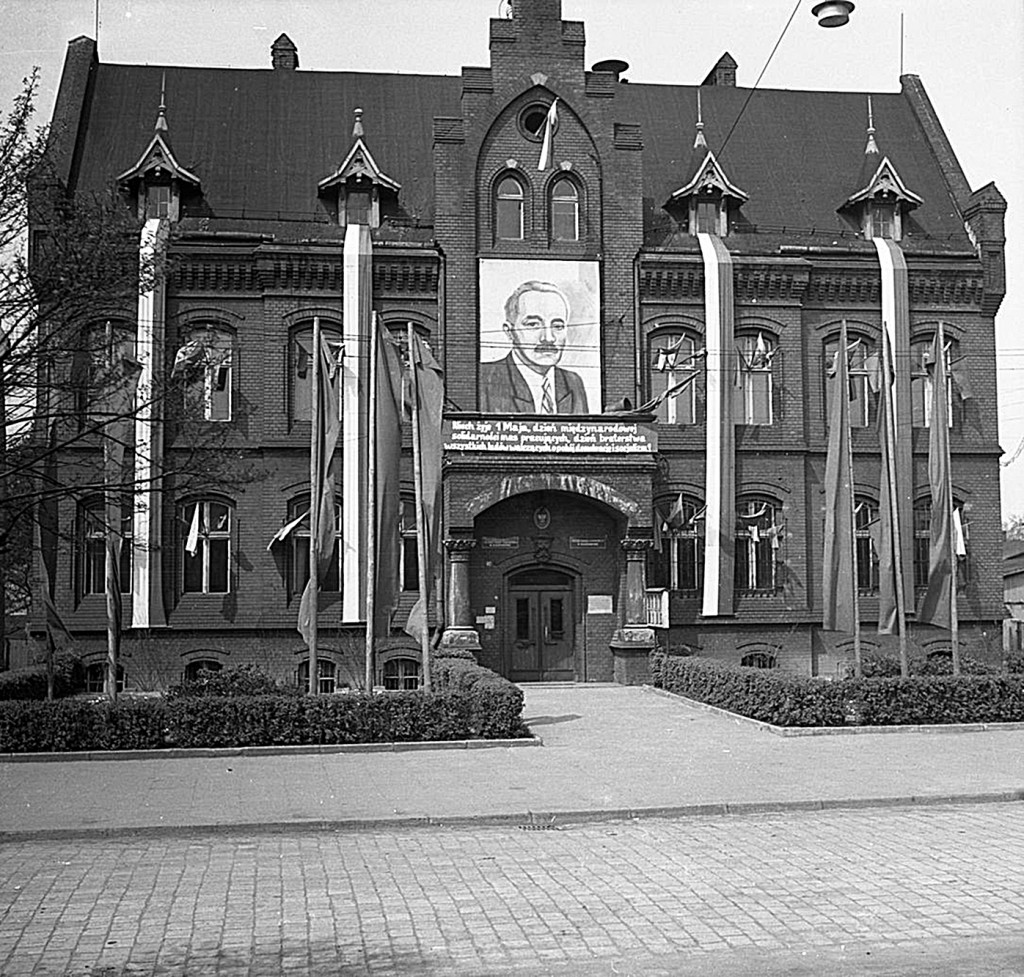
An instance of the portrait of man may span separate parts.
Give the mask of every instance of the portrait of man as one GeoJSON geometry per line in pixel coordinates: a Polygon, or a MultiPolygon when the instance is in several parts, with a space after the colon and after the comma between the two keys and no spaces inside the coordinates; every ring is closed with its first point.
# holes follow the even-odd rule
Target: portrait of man
{"type": "MultiPolygon", "coordinates": [[[[484,359],[480,368],[479,405],[482,412],[551,415],[586,414],[599,399],[599,389],[592,397],[587,388],[599,383],[599,357],[592,298],[588,293],[588,284],[579,282],[579,262],[534,262],[511,261],[499,263],[507,267],[482,270],[482,290],[485,283],[483,271],[492,271],[491,277],[509,280],[517,273],[536,274],[504,287],[505,297],[500,307],[501,335],[492,329],[493,340],[485,346],[505,353],[497,359],[484,359]],[[587,310],[574,308],[573,291],[587,310]],[[562,276],[551,275],[551,270],[560,272],[562,276]]],[[[482,322],[485,304],[482,293],[482,322]]]]}

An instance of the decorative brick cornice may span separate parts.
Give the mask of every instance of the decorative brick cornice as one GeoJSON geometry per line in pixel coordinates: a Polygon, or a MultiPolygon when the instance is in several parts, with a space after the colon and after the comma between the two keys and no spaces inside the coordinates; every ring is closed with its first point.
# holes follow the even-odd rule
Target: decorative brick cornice
{"type": "Polygon", "coordinates": [[[257,267],[250,257],[236,256],[220,258],[208,254],[203,256],[177,257],[173,263],[170,276],[170,284],[176,291],[201,292],[217,291],[238,292],[258,291],[260,286],[257,267]]]}
{"type": "MultiPolygon", "coordinates": [[[[930,305],[949,306],[980,306],[984,295],[984,276],[980,268],[972,271],[960,269],[917,268],[910,264],[908,279],[909,298],[912,306],[930,305]]],[[[877,304],[880,300],[880,275],[875,267],[856,271],[845,269],[817,270],[812,274],[807,291],[807,301],[817,304],[877,304]]]]}
{"type": "MultiPolygon", "coordinates": [[[[801,301],[808,284],[809,268],[789,264],[757,264],[745,265],[737,263],[734,267],[734,280],[735,294],[741,301],[764,300],[801,301]]],[[[704,295],[704,272],[699,260],[683,263],[654,262],[641,265],[640,290],[642,300],[687,299],[702,300],[704,295]]]]}
{"type": "Polygon", "coordinates": [[[439,263],[432,257],[421,259],[409,257],[382,257],[379,252],[375,252],[373,264],[373,286],[375,294],[436,294],[438,285],[439,263]]]}

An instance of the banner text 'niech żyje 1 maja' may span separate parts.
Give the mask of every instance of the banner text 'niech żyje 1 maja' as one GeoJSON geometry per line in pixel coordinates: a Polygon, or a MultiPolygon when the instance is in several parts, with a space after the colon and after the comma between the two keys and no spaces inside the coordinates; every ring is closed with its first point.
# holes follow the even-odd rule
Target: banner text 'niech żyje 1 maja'
{"type": "Polygon", "coordinates": [[[573,453],[590,452],[614,454],[650,454],[657,450],[657,436],[653,425],[649,423],[617,420],[613,423],[580,419],[519,418],[513,419],[451,419],[444,422],[444,448],[448,451],[503,453],[519,452],[532,453],[573,453]]]}

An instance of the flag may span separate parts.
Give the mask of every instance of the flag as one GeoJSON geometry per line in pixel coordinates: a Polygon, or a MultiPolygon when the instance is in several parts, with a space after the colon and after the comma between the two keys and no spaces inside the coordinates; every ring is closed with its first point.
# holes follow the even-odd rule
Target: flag
{"type": "Polygon", "coordinates": [[[829,437],[825,473],[825,511],[822,591],[823,597],[823,629],[853,633],[856,629],[855,610],[856,604],[854,562],[853,485],[850,461],[850,421],[846,322],[842,326],[831,392],[829,437]]]}
{"type": "Polygon", "coordinates": [[[955,555],[959,558],[966,558],[967,554],[966,541],[966,535],[962,515],[962,511],[959,507],[953,510],[954,542],[954,547],[955,555]]]}
{"type": "MultiPolygon", "coordinates": [[[[311,533],[310,545],[316,559],[319,579],[326,574],[334,557],[337,534],[335,484],[332,465],[341,429],[340,405],[341,389],[341,372],[338,365],[344,351],[334,349],[321,333],[319,348],[312,354],[319,357],[318,386],[311,394],[317,398],[317,429],[310,434],[316,441],[316,450],[319,461],[317,476],[311,479],[310,513],[316,507],[318,523],[315,539],[311,533]]],[[[308,646],[312,647],[314,636],[312,627],[311,606],[316,591],[312,575],[305,586],[300,602],[296,627],[308,646]]]]}
{"type": "Polygon", "coordinates": [[[274,544],[284,540],[309,516],[310,510],[306,509],[302,514],[280,528],[274,535],[265,549],[269,552],[274,544]]]}
{"type": "Polygon", "coordinates": [[[555,98],[550,107],[545,120],[541,152],[537,170],[544,172],[550,166],[553,149],[553,134],[558,121],[557,106],[558,99],[555,98]]]}
{"type": "Polygon", "coordinates": [[[201,503],[197,502],[194,506],[189,532],[185,544],[185,550],[191,557],[195,557],[197,551],[200,531],[201,503]]]}
{"type": "Polygon", "coordinates": [[[953,513],[950,480],[946,357],[942,324],[940,321],[934,340],[932,354],[932,398],[929,437],[928,470],[931,498],[928,587],[917,615],[919,621],[947,629],[952,628],[952,525],[953,513]]]}
{"type": "Polygon", "coordinates": [[[398,351],[390,335],[375,318],[374,340],[377,344],[374,410],[375,440],[376,560],[375,565],[374,628],[376,634],[388,635],[399,592],[400,532],[401,509],[400,474],[403,373],[398,351]]]}
{"type": "Polygon", "coordinates": [[[434,584],[436,560],[440,544],[442,438],[441,429],[444,394],[443,372],[430,350],[417,334],[413,333],[410,353],[411,395],[417,398],[418,431],[413,432],[419,444],[422,515],[420,521],[424,535],[424,543],[420,550],[427,556],[422,576],[426,583],[426,593],[421,592],[404,628],[410,635],[422,639],[428,627],[429,608],[434,584]]]}
{"type": "Polygon", "coordinates": [[[886,369],[889,347],[887,334],[883,329],[882,342],[886,354],[880,362],[875,381],[881,393],[879,400],[878,424],[881,458],[879,488],[879,512],[876,530],[870,534],[879,560],[878,633],[891,634],[896,632],[898,612],[894,525],[892,499],[893,462],[889,449],[889,435],[892,422],[892,372],[886,369]]]}
{"type": "Polygon", "coordinates": [[[41,589],[45,615],[45,626],[52,639],[57,633],[73,643],[74,639],[58,612],[51,593],[51,582],[45,557],[40,551],[39,556],[39,563],[41,570],[41,589]]]}
{"type": "Polygon", "coordinates": [[[202,340],[194,339],[185,343],[177,350],[171,372],[172,379],[188,373],[204,362],[206,353],[206,345],[202,340]]]}

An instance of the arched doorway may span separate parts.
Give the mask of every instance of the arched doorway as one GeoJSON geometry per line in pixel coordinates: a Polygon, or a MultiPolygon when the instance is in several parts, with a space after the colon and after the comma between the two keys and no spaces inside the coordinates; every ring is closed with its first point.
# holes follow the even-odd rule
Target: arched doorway
{"type": "Polygon", "coordinates": [[[509,613],[506,618],[506,633],[505,637],[509,668],[509,678],[513,681],[572,681],[575,677],[575,609],[574,605],[575,579],[573,575],[548,567],[533,567],[513,573],[507,579],[509,613]]]}

